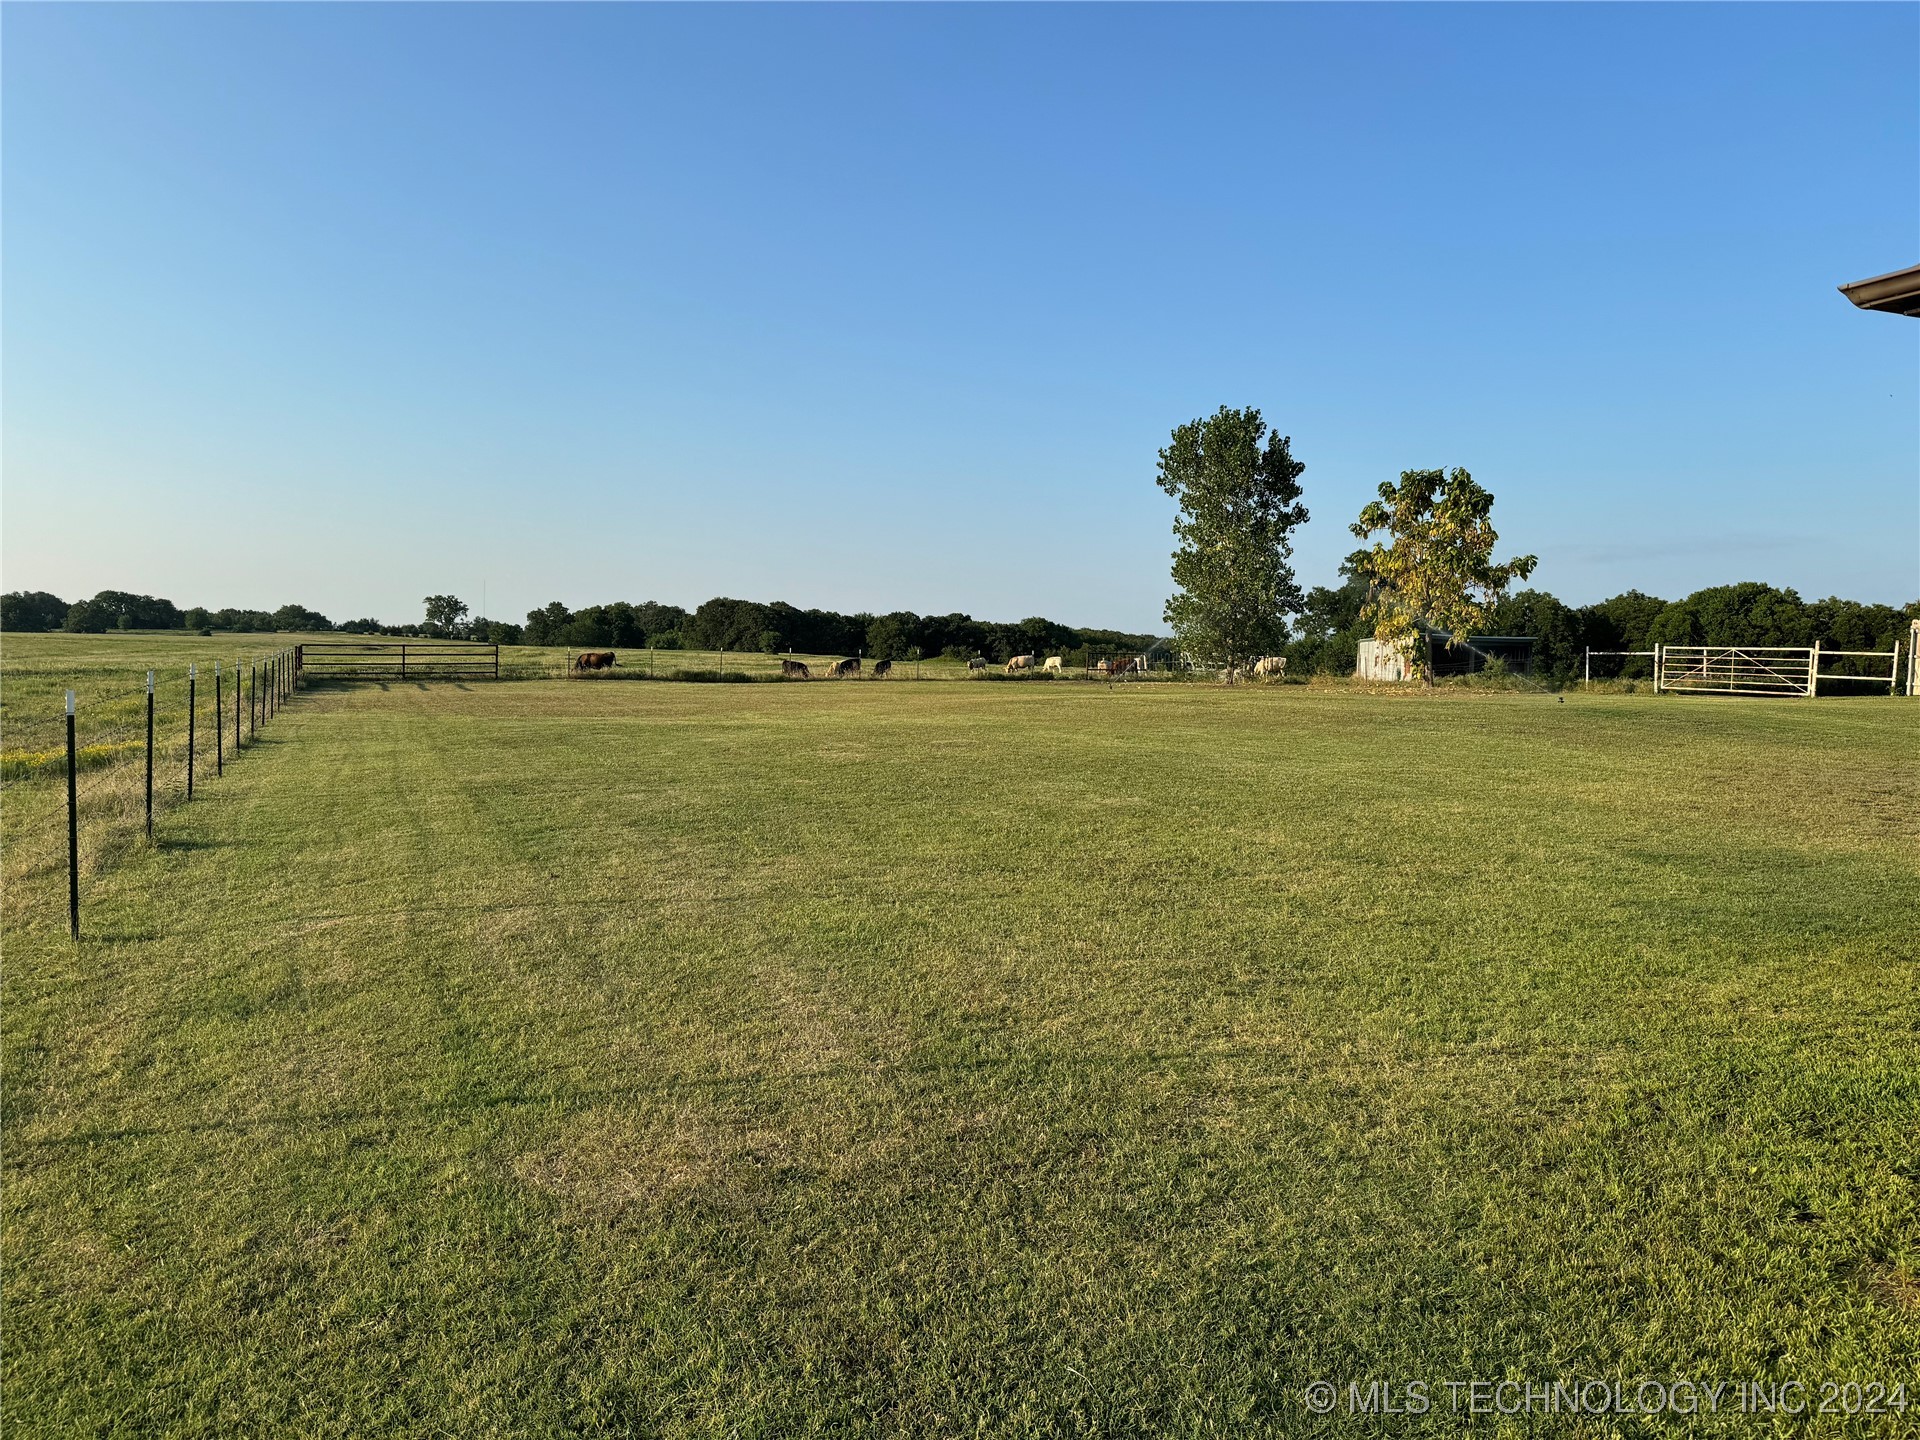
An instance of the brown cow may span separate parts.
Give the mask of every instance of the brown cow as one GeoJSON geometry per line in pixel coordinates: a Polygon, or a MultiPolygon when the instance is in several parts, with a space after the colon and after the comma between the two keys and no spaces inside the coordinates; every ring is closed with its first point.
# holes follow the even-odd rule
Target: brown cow
{"type": "Polygon", "coordinates": [[[616,662],[616,653],[609,651],[583,651],[574,660],[575,670],[585,672],[611,668],[616,662]]]}
{"type": "Polygon", "coordinates": [[[781,659],[782,675],[787,677],[810,678],[810,669],[806,663],[786,658],[781,659]]]}
{"type": "Polygon", "coordinates": [[[831,678],[840,678],[859,674],[861,670],[861,660],[857,657],[834,661],[829,667],[827,674],[831,678]]]}
{"type": "Polygon", "coordinates": [[[875,678],[881,678],[890,674],[893,663],[890,659],[883,659],[876,662],[871,675],[875,678]]]}

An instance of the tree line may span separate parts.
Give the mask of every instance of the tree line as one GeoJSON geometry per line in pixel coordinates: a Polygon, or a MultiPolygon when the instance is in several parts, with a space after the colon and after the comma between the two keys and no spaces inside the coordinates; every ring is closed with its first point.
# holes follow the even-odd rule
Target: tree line
{"type": "Polygon", "coordinates": [[[1010,623],[978,620],[961,612],[926,617],[909,611],[848,613],[717,596],[690,612],[669,604],[616,602],[570,610],[558,600],[528,614],[521,638],[526,644],[817,654],[896,660],[929,658],[1006,660],[1017,654],[1108,652],[1150,649],[1157,637],[1137,633],[1069,626],[1037,616],[1010,623]]]}
{"type": "MultiPolygon", "coordinates": [[[[169,599],[107,589],[90,598],[71,603],[45,591],[16,591],[0,595],[0,631],[34,633],[65,631],[76,633],[102,633],[115,630],[162,630],[314,633],[333,631],[371,633],[397,633],[396,629],[369,618],[336,624],[320,613],[293,603],[271,611],[231,608],[212,610],[199,606],[182,609],[169,599]]],[[[413,626],[411,632],[421,634],[423,627],[413,626]]]]}
{"type": "Polygon", "coordinates": [[[70,603],[46,592],[12,592],[0,597],[0,630],[11,632],[161,630],[380,634],[465,639],[509,645],[633,648],[868,656],[874,659],[983,658],[1002,663],[1015,654],[1087,652],[1091,654],[1150,649],[1157,637],[1117,630],[1077,628],[1036,616],[1013,623],[982,621],[962,613],[926,617],[906,610],[875,615],[717,597],[692,610],[659,602],[612,602],[571,609],[558,600],[529,612],[524,625],[469,615],[466,603],[451,595],[425,596],[423,621],[395,626],[370,619],[337,623],[307,607],[289,604],[274,610],[180,608],[168,599],[105,590],[91,599],[70,603]]]}

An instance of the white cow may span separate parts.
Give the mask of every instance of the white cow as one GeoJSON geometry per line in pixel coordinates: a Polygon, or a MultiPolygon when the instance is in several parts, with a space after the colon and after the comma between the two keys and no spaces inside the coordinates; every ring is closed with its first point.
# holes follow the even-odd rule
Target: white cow
{"type": "Polygon", "coordinates": [[[1265,676],[1285,677],[1287,660],[1285,656],[1270,656],[1261,658],[1254,664],[1252,672],[1256,677],[1265,676]]]}
{"type": "Polygon", "coordinates": [[[1046,658],[1042,668],[1046,671],[1060,673],[1063,666],[1063,658],[1059,656],[1051,656],[1046,658]]]}
{"type": "Polygon", "coordinates": [[[1035,659],[1032,654],[1015,656],[1010,658],[1006,665],[1006,674],[1033,668],[1035,659]]]}

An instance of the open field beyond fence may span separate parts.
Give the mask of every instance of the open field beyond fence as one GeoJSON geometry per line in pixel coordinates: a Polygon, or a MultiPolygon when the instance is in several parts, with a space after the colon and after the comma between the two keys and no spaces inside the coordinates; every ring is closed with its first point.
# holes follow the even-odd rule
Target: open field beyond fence
{"type": "MultiPolygon", "coordinates": [[[[939,1435],[1342,1434],[1354,1423],[1304,1410],[1310,1380],[1637,1377],[1912,1383],[1920,1358],[1920,769],[1910,706],[1457,693],[1389,699],[1296,687],[964,685],[594,685],[553,683],[318,688],[294,698],[264,744],[89,883],[86,938],[68,942],[58,876],[15,875],[5,905],[4,1421],[10,1434],[939,1435]]],[[[1671,1434],[1671,1424],[1610,1415],[1510,1433],[1671,1434]]],[[[1911,1434],[1908,1415],[1806,1423],[1816,1434],[1911,1434]]],[[[1458,1434],[1444,1400],[1380,1433],[1458,1434]]],[[[1692,1433],[1762,1434],[1753,1416],[1721,1415],[1692,1433]]]]}

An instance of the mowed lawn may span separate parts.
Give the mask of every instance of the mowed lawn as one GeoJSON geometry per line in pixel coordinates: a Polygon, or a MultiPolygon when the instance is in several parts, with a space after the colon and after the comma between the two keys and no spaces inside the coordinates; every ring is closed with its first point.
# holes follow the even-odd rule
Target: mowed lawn
{"type": "MultiPolygon", "coordinates": [[[[5,958],[4,1425],[24,1435],[1230,1435],[1354,1433],[1357,1421],[1306,1411],[1309,1381],[1636,1377],[1909,1383],[1920,1366],[1920,712],[1914,704],[1475,694],[1379,697],[1288,687],[827,683],[754,686],[526,683],[309,692],[161,835],[89,881],[84,943],[64,939],[61,888],[12,895],[5,958]]],[[[1693,1433],[1912,1434],[1917,1411],[1879,1419],[1696,1418],[1693,1433]]],[[[1672,1421],[1508,1421],[1509,1433],[1673,1434],[1672,1421]]],[[[1367,1433],[1458,1433],[1445,1402],[1367,1433]]]]}

